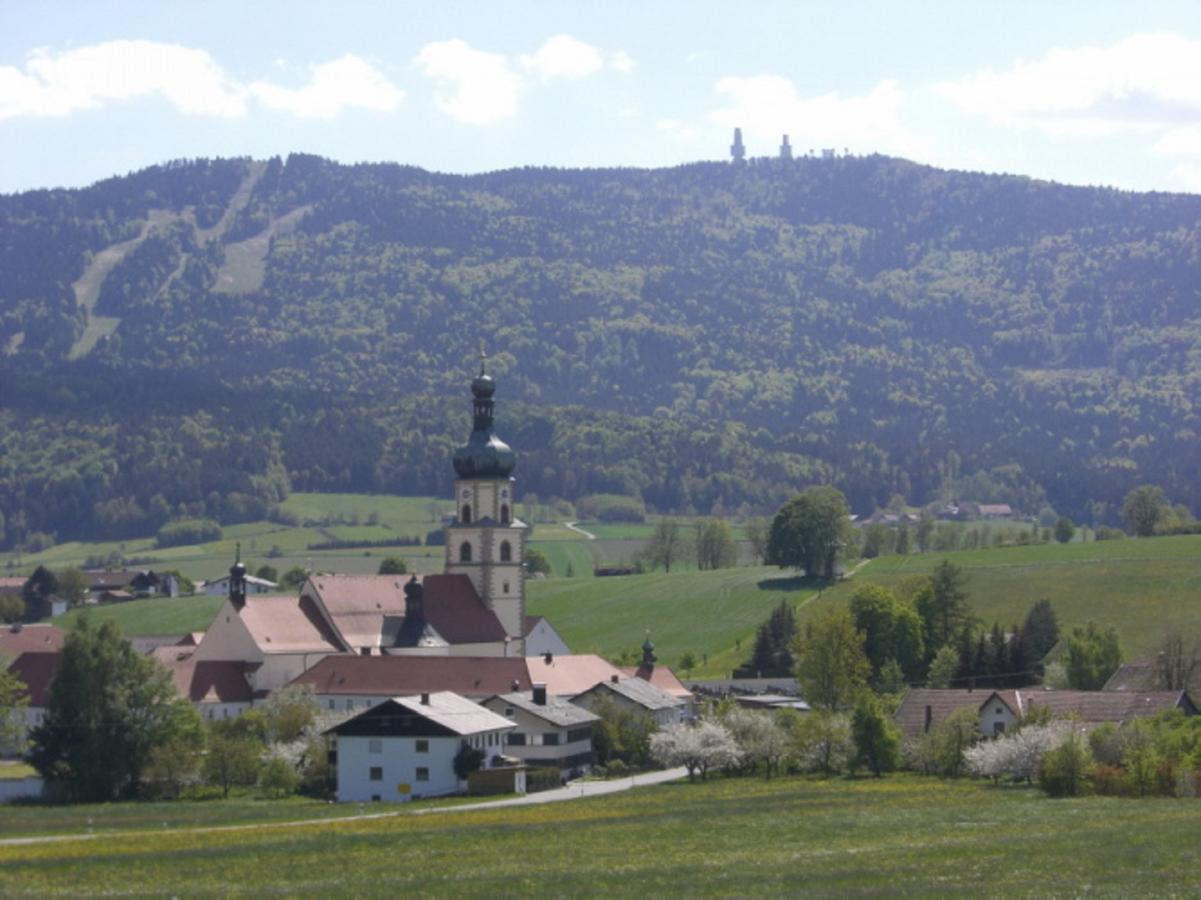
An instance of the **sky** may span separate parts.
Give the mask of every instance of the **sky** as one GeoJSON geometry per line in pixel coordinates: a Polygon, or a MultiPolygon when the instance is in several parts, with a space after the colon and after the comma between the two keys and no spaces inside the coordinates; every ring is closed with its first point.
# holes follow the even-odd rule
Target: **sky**
{"type": "Polygon", "coordinates": [[[275,0],[141,0],[137,2],[0,0],[0,192],[79,186],[176,158],[317,154],[344,162],[387,161],[464,174],[523,166],[658,167],[727,157],[734,127],[741,127],[750,156],[774,156],[786,132],[797,154],[829,148],[854,154],[883,153],[945,168],[1012,173],[1073,184],[1107,185],[1124,189],[1201,192],[1201,2],[1102,0],[854,2],[662,0],[394,0],[387,2],[275,0]]]}

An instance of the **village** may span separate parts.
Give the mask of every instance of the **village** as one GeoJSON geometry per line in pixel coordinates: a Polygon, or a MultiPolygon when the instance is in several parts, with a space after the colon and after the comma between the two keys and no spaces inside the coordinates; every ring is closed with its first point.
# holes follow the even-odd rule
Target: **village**
{"type": "MultiPolygon", "coordinates": [[[[768,773],[784,754],[766,723],[782,710],[800,720],[839,705],[805,696],[793,672],[740,671],[728,680],[684,680],[658,660],[649,634],[637,665],[618,666],[595,654],[574,654],[548,619],[526,614],[526,524],[516,516],[516,453],[494,433],[494,381],[482,365],[471,385],[473,428],[468,441],[453,453],[455,513],[445,528],[445,572],[420,576],[311,573],[295,594],[277,593],[273,584],[250,574],[240,559],[201,589],[226,598],[205,632],[133,638],[135,650],[167,670],[178,697],[190,702],[205,723],[234,723],[248,711],[299,700],[312,710],[308,726],[326,757],[325,790],[340,802],[401,802],[455,794],[522,794],[586,777],[612,756],[613,734],[635,722],[648,749],[640,764],[684,765],[690,775],[739,761],[765,759],[768,773]],[[695,744],[715,720],[715,705],[744,710],[743,720],[699,750],[695,744]]],[[[955,731],[964,749],[983,738],[998,741],[1029,723],[1068,723],[1083,734],[1122,727],[1172,711],[1195,717],[1199,711],[1184,682],[1164,690],[1153,660],[1137,658],[1108,675],[1100,689],[912,687],[901,694],[891,718],[896,735],[912,747],[955,731]]],[[[9,751],[27,746],[30,735],[47,726],[54,679],[60,669],[67,634],[52,623],[13,624],[0,633],[0,657],[29,694],[9,751]]],[[[88,590],[95,601],[122,602],[130,589],[173,597],[178,589],[170,576],[128,571],[95,573],[88,590]]],[[[0,784],[11,799],[48,789],[41,779],[0,784]]],[[[936,765],[954,774],[966,764],[957,756],[936,765]]],[[[860,749],[870,768],[881,771],[873,752],[860,749]]],[[[1007,517],[1009,508],[991,507],[981,514],[1007,517]]],[[[990,774],[1021,774],[1002,767],[990,774]]],[[[1046,738],[1063,739],[1062,728],[1046,738]]]]}

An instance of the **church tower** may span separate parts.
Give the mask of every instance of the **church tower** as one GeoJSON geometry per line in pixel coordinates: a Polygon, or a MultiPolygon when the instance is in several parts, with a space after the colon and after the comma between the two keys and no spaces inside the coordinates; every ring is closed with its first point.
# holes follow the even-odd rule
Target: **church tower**
{"type": "MultiPolygon", "coordinates": [[[[472,381],[473,407],[473,430],[466,444],[456,450],[453,463],[457,476],[455,483],[455,518],[446,529],[446,573],[467,575],[488,607],[494,611],[509,636],[519,643],[523,639],[525,612],[525,546],[527,526],[515,517],[514,479],[511,475],[517,458],[510,447],[492,433],[495,381],[486,373],[482,352],[480,374],[472,381]]],[[[518,643],[518,655],[523,652],[523,645],[518,643]]]]}

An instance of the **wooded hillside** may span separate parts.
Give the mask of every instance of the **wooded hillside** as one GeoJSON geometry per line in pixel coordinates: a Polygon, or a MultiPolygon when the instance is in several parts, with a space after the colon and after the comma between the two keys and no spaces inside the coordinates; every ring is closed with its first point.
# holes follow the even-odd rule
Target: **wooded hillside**
{"type": "Polygon", "coordinates": [[[1030,514],[1048,505],[1079,520],[1113,523],[1123,493],[1139,482],[1157,483],[1177,502],[1201,506],[1195,461],[1201,457],[1201,198],[1061,186],[1021,178],[947,172],[879,156],[696,164],[665,170],[515,170],[475,176],[442,175],[395,165],[344,166],[306,155],[286,159],[179,162],[72,191],[38,191],[0,198],[0,547],[17,545],[35,531],[66,537],[143,532],[178,514],[256,518],[291,489],[446,493],[450,450],[470,430],[466,388],[482,338],[500,383],[498,431],[519,450],[522,491],[573,498],[591,492],[635,493],[662,510],[752,507],[765,511],[808,483],[831,480],[862,514],[899,492],[914,504],[941,498],[1007,502],[1030,514]]]}

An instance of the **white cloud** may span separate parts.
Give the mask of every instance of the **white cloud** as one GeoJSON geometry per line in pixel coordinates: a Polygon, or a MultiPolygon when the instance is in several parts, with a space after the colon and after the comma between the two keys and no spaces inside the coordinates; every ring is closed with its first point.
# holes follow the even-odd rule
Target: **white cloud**
{"type": "Polygon", "coordinates": [[[655,126],[656,130],[675,139],[683,141],[691,141],[696,139],[700,133],[698,129],[686,123],[674,118],[664,118],[656,121],[655,126]]]}
{"type": "Polygon", "coordinates": [[[515,114],[521,83],[520,78],[503,55],[476,50],[460,38],[447,41],[427,43],[413,60],[424,75],[435,82],[435,101],[439,108],[458,121],[470,124],[488,124],[515,114]]]}
{"type": "Polygon", "coordinates": [[[629,54],[622,50],[617,50],[609,54],[609,66],[614,70],[624,74],[628,74],[634,70],[636,63],[629,54]]]}
{"type": "Polygon", "coordinates": [[[522,67],[545,79],[560,78],[574,79],[594,74],[605,67],[605,61],[600,51],[595,47],[566,34],[560,34],[549,38],[533,55],[522,55],[519,60],[522,67]]]}
{"type": "Polygon", "coordinates": [[[227,117],[242,116],[246,111],[244,92],[205,51],[176,45],[137,40],[116,40],[55,54],[45,49],[34,50],[22,70],[12,66],[0,66],[0,119],[21,116],[64,116],[81,109],[98,108],[112,101],[122,101],[149,95],[161,95],[183,113],[227,117]]]}
{"type": "Polygon", "coordinates": [[[1174,183],[1189,191],[1201,193],[1201,165],[1181,165],[1173,168],[1170,173],[1174,183]]]}
{"type": "Polygon", "coordinates": [[[729,105],[706,114],[710,121],[730,127],[741,127],[747,139],[772,140],[770,147],[751,148],[753,152],[774,154],[782,134],[787,133],[796,152],[803,153],[809,148],[854,146],[858,150],[869,150],[915,157],[925,155],[926,143],[909,131],[900,120],[904,96],[895,81],[883,80],[870,93],[860,96],[844,97],[834,93],[801,98],[790,80],[773,74],[749,77],[724,77],[715,84],[716,93],[726,96],[729,105]]]}
{"type": "Polygon", "coordinates": [[[1181,155],[1194,155],[1201,156],[1201,128],[1193,127],[1168,130],[1156,143],[1153,148],[1159,154],[1168,156],[1181,155]]]}
{"type": "Polygon", "coordinates": [[[375,68],[359,57],[347,55],[336,60],[312,67],[310,82],[300,89],[285,88],[266,82],[256,82],[250,86],[251,93],[265,106],[290,113],[303,118],[335,118],[344,108],[354,107],[385,112],[395,110],[404,98],[404,92],[395,87],[375,68]]]}
{"type": "Polygon", "coordinates": [[[995,124],[1021,128],[1036,128],[1049,133],[1096,135],[1155,130],[1196,120],[1201,111],[1201,42],[1169,34],[1135,35],[1108,47],[1057,48],[1035,61],[1020,61],[1003,72],[983,71],[961,80],[937,84],[934,91],[969,113],[985,117],[995,124]]]}
{"type": "MultiPolygon", "coordinates": [[[[367,62],[350,55],[311,68],[310,83],[298,89],[285,88],[264,80],[245,86],[225,72],[206,51],[178,45],[136,40],[117,40],[58,53],[42,49],[33,52],[22,70],[12,66],[0,66],[0,119],[22,116],[65,116],[79,110],[100,108],[108,104],[159,95],[184,114],[232,118],[246,115],[251,97],[263,105],[301,117],[334,118],[347,106],[387,111],[395,109],[405,95],[367,62]]],[[[272,63],[280,69],[280,59],[272,63]]]]}

